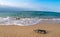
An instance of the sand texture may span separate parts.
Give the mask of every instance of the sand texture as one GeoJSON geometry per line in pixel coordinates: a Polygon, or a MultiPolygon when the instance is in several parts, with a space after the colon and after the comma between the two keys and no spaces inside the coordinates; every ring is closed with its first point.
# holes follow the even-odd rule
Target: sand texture
{"type": "Polygon", "coordinates": [[[52,24],[44,23],[40,23],[42,24],[38,24],[33,26],[0,26],[0,37],[60,37],[60,25],[58,24],[52,24]],[[34,30],[36,29],[42,29],[47,31],[47,34],[40,34],[33,31],[34,30]]]}

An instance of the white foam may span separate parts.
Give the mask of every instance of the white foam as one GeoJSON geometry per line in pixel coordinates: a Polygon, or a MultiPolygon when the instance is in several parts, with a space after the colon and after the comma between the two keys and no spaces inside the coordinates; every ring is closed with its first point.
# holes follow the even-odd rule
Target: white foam
{"type": "Polygon", "coordinates": [[[4,18],[0,17],[0,25],[16,25],[23,26],[34,25],[40,22],[41,20],[37,18],[22,18],[19,20],[14,19],[16,18],[8,17],[4,18]]]}
{"type": "Polygon", "coordinates": [[[16,20],[16,18],[11,17],[7,17],[3,18],[5,17],[0,17],[0,25],[14,25],[25,26],[34,25],[41,22],[45,20],[45,21],[48,20],[49,20],[56,23],[57,22],[59,22],[60,24],[60,18],[47,19],[43,19],[35,18],[20,18],[20,20],[16,20]]]}

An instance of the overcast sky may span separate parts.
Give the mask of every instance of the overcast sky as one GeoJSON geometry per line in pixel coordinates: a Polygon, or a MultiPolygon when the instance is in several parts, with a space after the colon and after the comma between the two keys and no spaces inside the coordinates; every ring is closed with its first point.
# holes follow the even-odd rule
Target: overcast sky
{"type": "Polygon", "coordinates": [[[7,6],[11,7],[24,8],[29,9],[37,11],[56,11],[60,12],[60,0],[0,0],[0,6],[7,6]]]}

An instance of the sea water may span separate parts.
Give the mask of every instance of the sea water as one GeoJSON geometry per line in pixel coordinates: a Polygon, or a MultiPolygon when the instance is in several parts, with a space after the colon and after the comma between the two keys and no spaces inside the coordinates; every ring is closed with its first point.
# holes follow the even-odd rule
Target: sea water
{"type": "Polygon", "coordinates": [[[58,12],[54,12],[42,11],[7,11],[9,12],[5,11],[3,12],[2,10],[0,13],[0,25],[14,25],[25,26],[34,25],[38,23],[42,22],[42,20],[46,20],[50,19],[54,21],[59,21],[60,23],[60,13],[58,12]],[[18,18],[20,19],[17,19],[18,18]]]}

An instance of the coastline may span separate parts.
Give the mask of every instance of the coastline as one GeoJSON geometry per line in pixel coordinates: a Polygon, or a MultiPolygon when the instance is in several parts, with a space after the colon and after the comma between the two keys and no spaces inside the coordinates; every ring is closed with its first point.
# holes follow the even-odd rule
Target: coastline
{"type": "Polygon", "coordinates": [[[0,37],[60,37],[60,24],[58,23],[54,24],[43,22],[44,23],[40,23],[32,26],[13,26],[15,25],[8,26],[4,25],[6,26],[2,25],[4,26],[0,26],[0,37]],[[35,31],[32,31],[36,29],[43,29],[49,32],[46,34],[40,34],[33,32],[35,31]]]}
{"type": "Polygon", "coordinates": [[[12,25],[25,26],[30,26],[40,23],[44,23],[42,22],[53,24],[60,23],[60,18],[46,18],[48,19],[42,18],[20,18],[16,17],[18,18],[8,17],[4,18],[0,17],[0,25],[12,25]]]}

